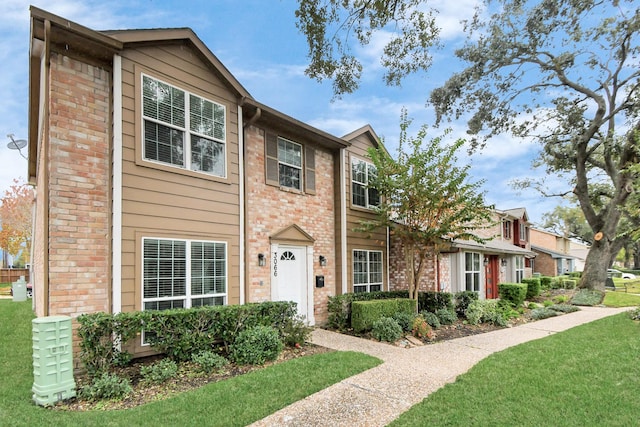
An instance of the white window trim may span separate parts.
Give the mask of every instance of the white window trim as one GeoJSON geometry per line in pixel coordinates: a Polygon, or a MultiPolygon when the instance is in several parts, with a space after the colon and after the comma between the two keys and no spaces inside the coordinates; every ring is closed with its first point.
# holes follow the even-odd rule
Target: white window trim
{"type": "Polygon", "coordinates": [[[144,311],[146,302],[155,302],[181,300],[185,300],[184,308],[191,308],[193,299],[197,299],[214,297],[224,297],[224,305],[228,305],[228,298],[229,262],[228,243],[223,241],[212,241],[196,239],[186,239],[144,236],[141,241],[141,281],[140,285],[141,293],[141,310],[144,311]],[[185,272],[185,279],[186,283],[185,294],[183,297],[168,297],[144,298],[144,244],[145,240],[161,240],[185,242],[186,247],[185,254],[186,261],[185,272]],[[225,248],[225,266],[226,270],[225,281],[225,292],[221,293],[197,295],[195,296],[191,294],[191,243],[208,243],[223,244],[225,248]]]}
{"type": "Polygon", "coordinates": [[[369,202],[369,167],[375,168],[374,164],[365,160],[355,157],[351,158],[350,168],[351,186],[350,185],[351,201],[351,205],[359,208],[368,209],[373,209],[377,207],[377,205],[371,205],[369,202]],[[358,184],[363,186],[365,190],[365,205],[361,205],[354,203],[353,186],[354,183],[358,184]],[[356,162],[365,164],[365,182],[357,181],[354,176],[353,167],[356,162]]]}
{"type": "Polygon", "coordinates": [[[278,171],[278,180],[280,180],[280,164],[299,170],[299,188],[286,186],[279,182],[280,188],[290,189],[302,192],[304,188],[304,181],[303,183],[304,175],[304,148],[302,144],[296,142],[286,138],[277,135],[277,139],[278,171]],[[300,151],[301,165],[297,166],[280,160],[280,151],[279,140],[281,140],[290,143],[299,147],[300,151]]]}
{"type": "Polygon", "coordinates": [[[352,278],[353,292],[355,292],[355,286],[366,286],[366,292],[371,292],[371,286],[379,285],[381,291],[384,290],[384,270],[383,251],[360,249],[353,249],[352,252],[352,264],[351,262],[352,278]],[[357,252],[365,252],[367,256],[367,283],[355,283],[355,271],[354,267],[355,253],[357,252]],[[370,255],[372,253],[376,253],[380,254],[380,263],[382,270],[380,273],[382,278],[382,282],[371,282],[371,275],[370,262],[371,264],[370,255]]]}
{"type": "Polygon", "coordinates": [[[142,151],[142,161],[154,164],[191,172],[211,177],[226,179],[228,174],[228,155],[227,132],[227,109],[225,105],[200,95],[187,90],[181,87],[145,73],[140,73],[140,86],[139,90],[141,99],[140,112],[142,120],[140,125],[142,128],[141,137],[142,151]],[[143,107],[144,97],[143,93],[145,77],[165,84],[184,92],[185,96],[185,127],[181,128],[169,123],[145,116],[143,107]],[[170,163],[157,161],[146,157],[145,148],[145,121],[156,123],[184,132],[183,150],[184,162],[183,167],[170,163]],[[224,110],[224,124],[225,128],[223,140],[207,135],[203,135],[194,131],[190,130],[190,95],[198,97],[218,106],[224,110]],[[224,144],[224,173],[219,175],[198,170],[191,170],[191,136],[192,134],[224,144]]]}
{"type": "Polygon", "coordinates": [[[515,256],[515,280],[517,283],[521,283],[521,282],[524,277],[525,264],[523,256],[515,256]]]}
{"type": "MultiPolygon", "coordinates": [[[[471,273],[473,274],[478,273],[478,283],[473,283],[471,288],[478,288],[471,291],[481,293],[482,289],[482,279],[483,275],[482,268],[482,254],[475,252],[464,252],[463,260],[463,278],[464,286],[463,290],[468,290],[466,281],[467,273],[471,273]],[[466,260],[467,254],[474,256],[478,256],[479,266],[479,270],[467,270],[466,264],[466,260]]],[[[472,258],[472,269],[473,267],[473,260],[472,258]]]]}

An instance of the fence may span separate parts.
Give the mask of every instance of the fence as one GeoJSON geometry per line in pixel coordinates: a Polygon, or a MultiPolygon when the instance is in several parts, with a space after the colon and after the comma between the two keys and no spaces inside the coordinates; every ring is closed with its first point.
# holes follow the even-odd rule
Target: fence
{"type": "Polygon", "coordinates": [[[0,283],[12,283],[18,280],[23,275],[28,283],[30,280],[29,273],[29,269],[21,269],[17,268],[15,269],[0,269],[0,283]]]}

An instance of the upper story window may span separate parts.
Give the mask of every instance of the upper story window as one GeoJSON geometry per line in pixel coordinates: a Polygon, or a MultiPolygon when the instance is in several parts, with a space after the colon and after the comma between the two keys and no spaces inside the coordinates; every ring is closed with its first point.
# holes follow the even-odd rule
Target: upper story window
{"type": "Polygon", "coordinates": [[[292,188],[298,190],[302,190],[302,146],[294,142],[278,137],[278,152],[279,180],[280,186],[292,188]]]}
{"type": "Polygon", "coordinates": [[[315,194],[316,177],[315,170],[316,149],[310,144],[302,144],[277,135],[269,132],[265,133],[265,184],[285,189],[293,189],[308,194],[315,194]]]}
{"type": "Polygon", "coordinates": [[[512,222],[509,220],[504,220],[503,223],[503,237],[506,239],[511,239],[512,237],[512,222]]]}
{"type": "Polygon", "coordinates": [[[359,159],[353,158],[351,164],[352,198],[352,205],[368,208],[379,206],[379,194],[377,190],[368,185],[376,178],[377,171],[374,165],[359,159]]]}
{"type": "Polygon", "coordinates": [[[522,241],[527,241],[527,228],[524,222],[521,221],[519,224],[520,231],[519,238],[522,241]]]}
{"type": "Polygon", "coordinates": [[[226,117],[226,110],[224,106],[147,76],[143,74],[143,89],[142,104],[144,124],[144,136],[143,159],[170,165],[176,167],[222,177],[226,177],[226,133],[225,129],[226,117]]]}

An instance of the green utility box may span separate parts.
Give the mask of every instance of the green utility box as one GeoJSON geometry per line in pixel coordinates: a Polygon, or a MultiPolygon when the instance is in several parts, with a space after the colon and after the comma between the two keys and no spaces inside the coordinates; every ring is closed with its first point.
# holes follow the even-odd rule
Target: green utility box
{"type": "Polygon", "coordinates": [[[66,316],[49,316],[32,320],[33,359],[34,379],[32,390],[35,403],[42,406],[52,405],[59,401],[71,398],[76,396],[76,386],[73,374],[72,345],[72,327],[71,318],[66,316]]]}
{"type": "Polygon", "coordinates": [[[12,286],[13,301],[15,302],[26,301],[27,297],[27,290],[26,286],[27,284],[23,276],[21,276],[20,279],[13,283],[12,286]]]}

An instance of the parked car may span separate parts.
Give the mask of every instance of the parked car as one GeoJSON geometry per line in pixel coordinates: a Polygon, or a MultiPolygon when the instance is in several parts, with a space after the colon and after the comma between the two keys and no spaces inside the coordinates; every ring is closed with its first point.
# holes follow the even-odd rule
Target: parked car
{"type": "Polygon", "coordinates": [[[627,279],[635,279],[636,277],[634,274],[623,272],[619,270],[613,269],[608,269],[607,272],[607,277],[613,277],[627,279]]]}

